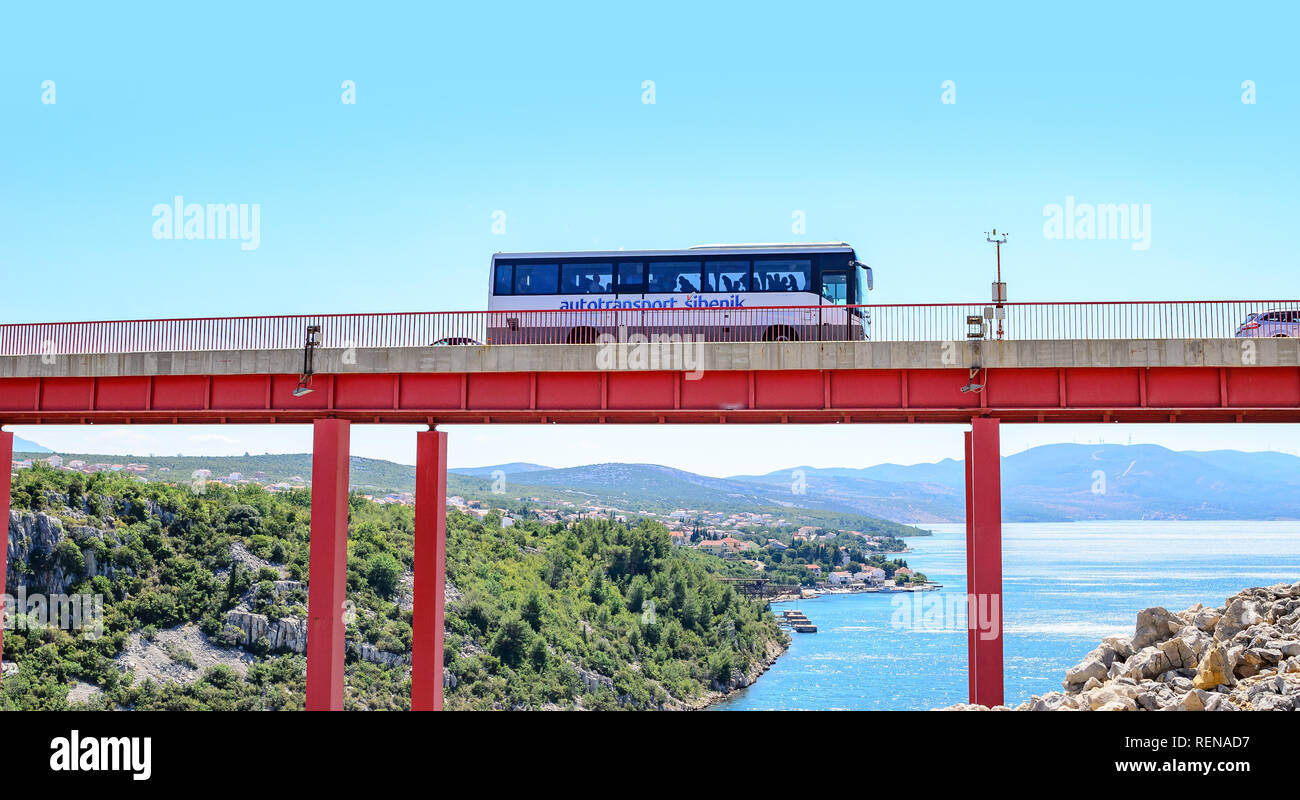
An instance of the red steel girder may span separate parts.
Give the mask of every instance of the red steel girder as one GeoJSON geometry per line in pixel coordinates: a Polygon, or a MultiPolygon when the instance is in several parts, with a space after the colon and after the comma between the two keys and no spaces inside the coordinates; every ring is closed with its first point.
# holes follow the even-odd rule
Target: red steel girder
{"type": "Polygon", "coordinates": [[[981,373],[984,391],[962,393],[970,378],[964,369],[739,370],[706,372],[697,381],[680,372],[581,372],[349,373],[314,376],[314,393],[294,398],[297,375],[238,375],[0,378],[0,424],[156,424],[301,423],[325,417],[376,423],[472,424],[479,423],[626,423],[961,423],[977,417],[996,417],[1008,422],[1300,422],[1300,368],[1292,367],[994,368],[981,373]]]}

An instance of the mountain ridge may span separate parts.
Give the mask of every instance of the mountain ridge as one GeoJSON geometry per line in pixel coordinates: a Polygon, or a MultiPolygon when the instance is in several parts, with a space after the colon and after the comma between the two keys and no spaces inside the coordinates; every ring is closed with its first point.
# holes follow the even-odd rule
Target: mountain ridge
{"type": "MultiPolygon", "coordinates": [[[[1053,444],[1036,447],[1002,458],[1003,508],[1006,521],[1069,521],[1105,519],[1300,519],[1300,457],[1272,451],[1248,452],[1232,450],[1176,451],[1156,445],[1053,444]]],[[[736,509],[773,508],[859,515],[906,524],[957,522],[964,520],[964,468],[961,460],[947,459],[914,465],[883,464],[860,468],[800,466],[757,475],[740,475],[718,478],[656,464],[607,462],[560,469],[521,461],[449,470],[449,492],[476,490],[499,469],[513,492],[571,498],[622,507],[736,509]]],[[[62,454],[90,461],[140,461],[170,468],[149,477],[186,481],[194,469],[209,468],[217,479],[229,471],[264,472],[268,481],[310,476],[310,454],[209,457],[154,457],[62,454]]],[[[352,487],[365,490],[413,491],[414,466],[352,456],[352,487]]]]}

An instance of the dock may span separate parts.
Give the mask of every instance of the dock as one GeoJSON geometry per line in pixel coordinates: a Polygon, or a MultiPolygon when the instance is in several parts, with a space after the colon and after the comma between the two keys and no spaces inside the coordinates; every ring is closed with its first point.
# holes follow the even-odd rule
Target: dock
{"type": "Polygon", "coordinates": [[[800,611],[794,611],[788,610],[783,612],[784,621],[796,632],[803,633],[817,633],[817,627],[800,611]]]}

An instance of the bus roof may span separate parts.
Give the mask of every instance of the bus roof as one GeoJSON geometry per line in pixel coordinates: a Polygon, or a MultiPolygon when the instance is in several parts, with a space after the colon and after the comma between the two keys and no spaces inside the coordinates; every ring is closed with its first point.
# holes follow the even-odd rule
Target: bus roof
{"type": "Polygon", "coordinates": [[[695,246],[685,249],[641,250],[610,250],[531,252],[498,252],[493,254],[494,263],[498,258],[522,259],[545,258],[561,259],[568,258],[623,258],[630,257],[697,256],[703,253],[774,255],[792,253],[853,252],[852,246],[843,242],[812,242],[804,243],[711,244],[695,246]]]}

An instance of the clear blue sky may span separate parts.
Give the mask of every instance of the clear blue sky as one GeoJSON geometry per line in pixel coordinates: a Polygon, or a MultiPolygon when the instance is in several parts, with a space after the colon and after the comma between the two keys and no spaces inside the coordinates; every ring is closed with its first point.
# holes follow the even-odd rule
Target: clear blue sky
{"type": "MultiPolygon", "coordinates": [[[[1300,292],[1296,245],[1300,90],[1293,50],[1298,12],[1284,4],[1235,7],[1227,16],[1213,5],[1035,4],[990,8],[772,4],[527,5],[319,4],[291,9],[261,2],[207,7],[162,3],[131,6],[11,4],[0,37],[0,253],[0,318],[7,321],[484,308],[488,259],[493,250],[670,247],[717,241],[846,240],[876,269],[876,303],[983,300],[992,271],[985,229],[1010,230],[1004,265],[1012,300],[1296,297],[1300,292]],[[260,204],[260,246],[244,252],[235,241],[155,241],[152,208],[178,195],[190,202],[260,204]],[[1151,239],[1146,251],[1123,241],[1058,241],[1043,237],[1044,208],[1071,195],[1080,203],[1150,203],[1151,239]],[[807,234],[791,235],[793,211],[806,214],[807,234]],[[491,233],[496,210],[506,212],[506,235],[491,233]],[[941,103],[944,81],[955,82],[956,104],[941,103]],[[356,82],[356,104],[340,102],[347,80],[356,82]],[[1245,80],[1255,81],[1256,103],[1241,103],[1245,80]],[[41,103],[46,80],[55,81],[56,104],[41,103]],[[655,104],[642,103],[645,80],[655,81],[655,104]]],[[[719,475],[790,465],[929,461],[960,452],[958,428],[861,427],[852,429],[455,429],[452,463],[650,460],[719,475]]],[[[17,433],[60,449],[194,454],[305,450],[307,431],[287,428],[16,429],[17,433]]],[[[1233,446],[1300,451],[1296,428],[1010,427],[1003,437],[1007,452],[1045,441],[1153,441],[1181,448],[1233,446]]],[[[412,429],[356,428],[353,452],[410,461],[412,429]]]]}

